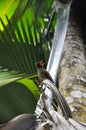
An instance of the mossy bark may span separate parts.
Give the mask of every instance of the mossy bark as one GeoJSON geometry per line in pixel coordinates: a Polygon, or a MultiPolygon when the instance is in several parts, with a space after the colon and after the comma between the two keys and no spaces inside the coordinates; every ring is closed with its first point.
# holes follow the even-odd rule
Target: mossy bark
{"type": "Polygon", "coordinates": [[[59,88],[64,97],[66,98],[70,106],[72,112],[73,118],[79,121],[86,122],[86,59],[85,52],[83,35],[82,31],[81,24],[79,21],[79,20],[74,13],[73,11],[71,14],[70,12],[70,17],[69,22],[68,29],[66,37],[65,44],[61,61],[60,65],[59,76],[59,88]]]}

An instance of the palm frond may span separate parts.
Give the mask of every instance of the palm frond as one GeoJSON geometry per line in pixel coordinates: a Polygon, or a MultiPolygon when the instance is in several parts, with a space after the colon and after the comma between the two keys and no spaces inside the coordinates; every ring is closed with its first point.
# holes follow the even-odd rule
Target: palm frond
{"type": "Polygon", "coordinates": [[[36,105],[37,101],[37,97],[35,96],[37,96],[39,92],[36,87],[35,85],[35,89],[33,91],[34,94],[31,93],[33,92],[28,89],[29,88],[33,87],[31,85],[33,84],[29,83],[28,84],[28,88],[27,88],[25,83],[23,84],[19,82],[16,83],[12,83],[9,85],[5,87],[0,88],[0,107],[1,105],[0,110],[0,122],[5,123],[3,122],[7,122],[10,118],[11,119],[17,115],[21,114],[22,113],[34,113],[34,112],[36,105]]]}
{"type": "MultiPolygon", "coordinates": [[[[37,100],[39,96],[39,92],[35,84],[29,79],[34,79],[34,73],[36,73],[35,62],[36,62],[42,59],[45,59],[46,61],[47,62],[50,51],[51,45],[51,39],[46,39],[45,34],[41,32],[42,26],[40,25],[43,25],[46,29],[47,23],[45,23],[43,19],[43,15],[41,16],[42,15],[37,16],[40,18],[35,19],[35,16],[32,7],[38,7],[33,5],[37,4],[35,2],[35,1],[31,3],[31,0],[29,1],[27,0],[23,1],[23,0],[19,2],[18,6],[11,19],[8,17],[8,13],[6,17],[7,25],[5,24],[4,20],[0,19],[0,22],[3,28],[4,28],[2,32],[0,29],[0,107],[1,105],[0,109],[0,121],[3,122],[8,120],[19,114],[27,112],[33,113],[37,100]],[[21,8],[21,9],[20,13],[19,11],[20,7],[21,8]],[[22,4],[24,4],[23,9],[22,4]],[[20,3],[21,5],[21,6],[19,6],[20,3]],[[40,23],[37,22],[40,21],[40,23]]],[[[37,12],[36,17],[38,14],[37,12]]]]}
{"type": "MultiPolygon", "coordinates": [[[[0,65],[2,68],[3,69],[7,69],[7,71],[12,74],[10,75],[12,76],[12,80],[11,80],[11,76],[8,81],[5,82],[8,83],[11,81],[12,81],[13,81],[13,77],[14,73],[12,73],[10,72],[15,70],[17,78],[20,78],[20,73],[23,76],[29,74],[31,74],[36,73],[35,62],[41,59],[46,59],[46,61],[47,61],[50,49],[51,42],[49,40],[47,45],[42,42],[45,42],[44,37],[41,33],[38,32],[37,27],[36,30],[34,24],[32,29],[30,27],[29,21],[26,15],[26,24],[24,25],[24,23],[22,19],[19,21],[19,24],[16,24],[16,21],[14,17],[15,29],[15,30],[7,16],[6,17],[6,18],[8,22],[8,26],[5,26],[5,25],[1,18],[0,21],[1,22],[4,29],[4,31],[1,31],[0,34],[0,42],[1,40],[0,47],[0,65]],[[21,24],[21,28],[20,30],[20,26],[21,24]],[[27,27],[27,31],[26,29],[27,27]],[[22,30],[22,34],[21,32],[22,30]],[[26,25],[26,28],[25,26],[26,25]]],[[[5,80],[5,76],[4,78],[3,82],[5,80]]],[[[3,84],[2,81],[1,83],[3,84]]],[[[14,79],[15,81],[15,78],[14,79]]]]}
{"type": "Polygon", "coordinates": [[[45,16],[47,13],[48,15],[51,10],[52,5],[53,1],[54,0],[47,0],[49,1],[43,0],[39,1],[41,0],[35,0],[33,6],[34,4],[33,9],[34,13],[37,18],[38,15],[42,15],[41,16],[45,13],[45,16]],[[34,7],[35,7],[35,8],[34,9],[34,7]],[[44,10],[45,10],[45,11],[44,12],[44,10]]]}
{"type": "Polygon", "coordinates": [[[9,72],[5,69],[3,71],[1,68],[0,73],[0,86],[2,86],[6,84],[10,83],[19,79],[22,79],[20,78],[24,75],[23,74],[19,74],[18,72],[11,72],[13,71],[9,72]]]}

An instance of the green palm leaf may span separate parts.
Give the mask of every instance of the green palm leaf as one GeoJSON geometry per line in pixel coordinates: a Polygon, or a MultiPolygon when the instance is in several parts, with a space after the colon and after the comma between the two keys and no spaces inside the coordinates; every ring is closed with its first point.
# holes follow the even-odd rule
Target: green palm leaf
{"type": "MultiPolygon", "coordinates": [[[[36,73],[35,62],[39,61],[39,60],[43,59],[47,62],[51,46],[51,38],[50,40],[46,38],[45,34],[40,30],[43,30],[43,32],[45,27],[46,29],[48,22],[47,24],[44,20],[46,12],[48,13],[50,6],[52,2],[48,2],[46,3],[48,8],[46,8],[45,7],[43,1],[41,4],[42,8],[45,8],[45,10],[44,15],[39,15],[43,12],[40,7],[38,11],[39,3],[35,3],[38,2],[34,0],[33,2],[27,0],[25,1],[21,0],[23,1],[18,1],[16,8],[13,15],[9,17],[9,13],[4,12],[6,13],[4,14],[8,14],[4,16],[5,19],[0,18],[0,22],[3,29],[3,31],[0,31],[0,107],[0,120],[1,122],[5,122],[17,115],[26,112],[33,113],[40,93],[33,81],[37,77],[36,73]],[[5,20],[8,21],[5,24],[5,20]],[[33,8],[36,7],[35,9],[33,8]],[[18,11],[21,10],[20,12],[18,11]]],[[[16,2],[16,1],[17,0],[13,1],[16,2]]],[[[12,7],[11,10],[12,12],[12,7]]]]}
{"type": "MultiPolygon", "coordinates": [[[[8,86],[4,87],[3,86],[0,90],[0,122],[2,123],[6,122],[15,116],[20,114],[23,113],[34,113],[34,111],[36,106],[36,102],[37,102],[36,98],[32,93],[27,87],[26,88],[24,83],[24,85],[19,83],[13,83],[8,86]]],[[[31,85],[29,82],[28,86],[31,87],[31,85]]],[[[37,94],[37,89],[36,92],[37,94]]]]}
{"type": "Polygon", "coordinates": [[[4,24],[2,20],[1,21],[2,24],[4,28],[4,32],[1,32],[1,41],[0,48],[1,52],[0,57],[0,64],[3,70],[5,69],[6,70],[11,73],[11,75],[14,74],[10,72],[13,71],[15,71],[17,76],[19,75],[18,79],[19,78],[21,73],[23,77],[24,76],[28,74],[32,74],[36,72],[35,66],[35,62],[41,59],[45,59],[46,56],[46,60],[47,60],[49,53],[49,48],[50,44],[48,43],[49,45],[43,45],[42,40],[42,36],[38,37],[36,33],[36,31],[33,27],[34,31],[31,30],[30,31],[30,26],[28,20],[27,22],[27,26],[28,30],[29,38],[28,37],[22,21],[19,22],[21,22],[21,26],[23,34],[23,38],[18,25],[16,25],[15,31],[14,31],[10,22],[7,17],[9,28],[10,26],[10,30],[8,30],[6,26],[4,24]],[[33,37],[33,32],[34,32],[34,36],[33,37]],[[25,42],[24,40],[25,38],[25,42]]]}

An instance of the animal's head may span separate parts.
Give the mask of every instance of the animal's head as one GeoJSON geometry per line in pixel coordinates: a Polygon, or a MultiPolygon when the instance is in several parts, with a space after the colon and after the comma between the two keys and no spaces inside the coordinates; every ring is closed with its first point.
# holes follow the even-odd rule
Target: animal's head
{"type": "Polygon", "coordinates": [[[43,68],[43,67],[45,64],[44,60],[42,60],[38,62],[37,61],[36,66],[38,68],[43,68]]]}

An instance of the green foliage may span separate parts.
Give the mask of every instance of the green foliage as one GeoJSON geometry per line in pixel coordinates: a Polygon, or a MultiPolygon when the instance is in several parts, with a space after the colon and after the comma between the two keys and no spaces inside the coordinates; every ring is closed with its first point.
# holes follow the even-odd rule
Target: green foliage
{"type": "MultiPolygon", "coordinates": [[[[6,24],[3,18],[0,19],[1,26],[2,26],[4,31],[0,30],[0,87],[0,116],[0,120],[1,122],[5,122],[10,119],[19,114],[29,112],[29,113],[33,113],[39,96],[39,92],[38,89],[32,80],[36,80],[34,79],[37,78],[36,72],[35,63],[36,62],[40,60],[43,59],[47,62],[49,56],[51,45],[51,39],[50,35],[48,39],[48,36],[47,38],[44,32],[48,24],[49,18],[50,13],[51,15],[51,10],[52,0],[48,1],[45,0],[40,2],[41,1],[34,0],[32,3],[32,0],[28,0],[22,1],[24,0],[18,0],[17,7],[12,16],[11,17],[7,16],[10,14],[5,15],[5,19],[7,22],[6,24]],[[48,21],[47,21],[43,19],[48,18],[48,21]]],[[[12,12],[12,7],[11,10],[12,12]]]]}
{"type": "MultiPolygon", "coordinates": [[[[4,22],[5,24],[6,25],[7,25],[7,21],[5,15],[7,14],[9,18],[9,20],[12,16],[14,12],[18,5],[19,1],[20,0],[10,0],[12,1],[6,0],[0,0],[0,16],[4,22]]],[[[0,29],[3,30],[3,27],[0,23],[0,29]]]]}
{"type": "MultiPolygon", "coordinates": [[[[8,86],[2,87],[0,90],[0,122],[4,122],[3,123],[9,120],[15,116],[16,116],[22,113],[34,113],[34,112],[36,105],[37,100],[36,99],[29,89],[28,90],[26,86],[19,83],[13,83],[8,86]]],[[[32,87],[29,85],[31,85],[29,82],[27,86],[32,87]]],[[[36,92],[36,89],[35,90],[36,92]]]]}

